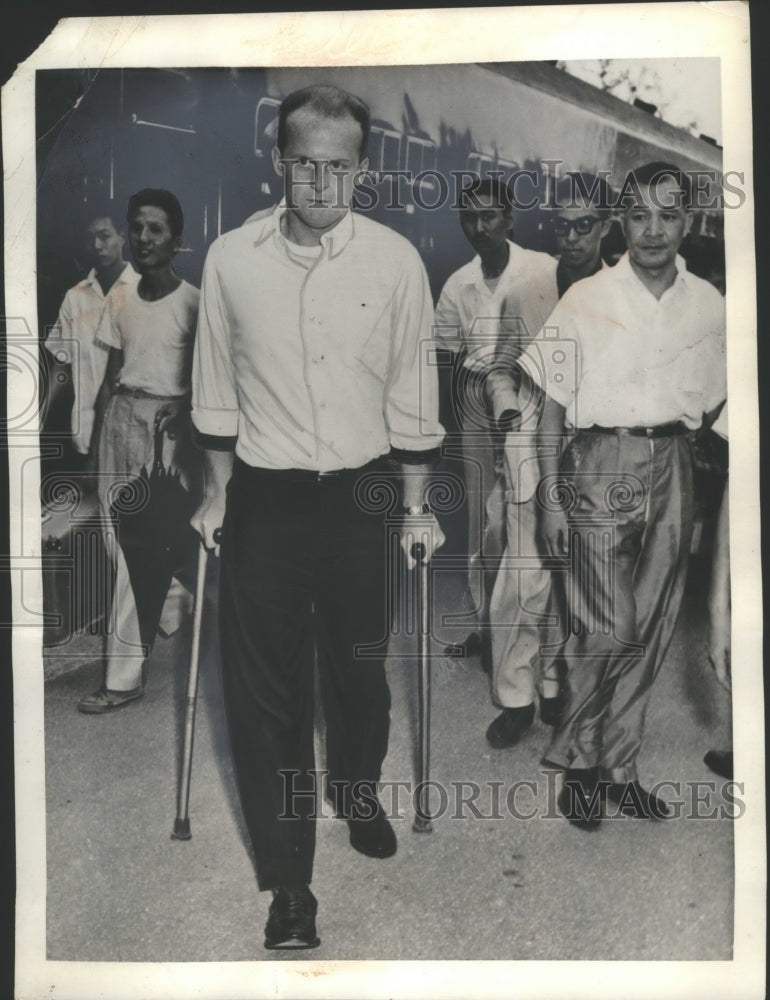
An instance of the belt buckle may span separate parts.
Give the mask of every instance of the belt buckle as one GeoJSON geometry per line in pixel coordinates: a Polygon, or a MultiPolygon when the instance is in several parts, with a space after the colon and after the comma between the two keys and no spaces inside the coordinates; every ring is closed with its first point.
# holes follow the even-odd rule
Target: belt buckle
{"type": "Polygon", "coordinates": [[[652,427],[647,427],[645,428],[646,436],[651,439],[654,435],[654,430],[656,430],[652,427]]]}

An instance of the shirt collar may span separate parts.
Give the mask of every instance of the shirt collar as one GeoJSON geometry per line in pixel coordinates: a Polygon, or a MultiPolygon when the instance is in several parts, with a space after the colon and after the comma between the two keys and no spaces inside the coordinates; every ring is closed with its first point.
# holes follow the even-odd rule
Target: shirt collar
{"type": "MultiPolygon", "coordinates": [[[[626,251],[618,261],[613,269],[623,280],[630,280],[635,282],[647,290],[644,284],[632,268],[628,251],[626,251]]],[[[689,282],[689,275],[684,258],[678,253],[675,258],[675,265],[677,273],[676,277],[669,291],[676,286],[682,284],[686,286],[689,282]]]]}
{"type": "MultiPolygon", "coordinates": [[[[133,283],[134,279],[138,279],[138,275],[129,262],[126,263],[124,268],[114,283],[114,285],[121,284],[128,284],[133,283]]],[[[97,278],[96,269],[92,268],[84,280],[82,284],[92,288],[102,294],[102,290],[97,278]]]]}
{"type": "MultiPolygon", "coordinates": [[[[470,263],[470,272],[467,283],[473,285],[483,284],[486,280],[483,273],[480,254],[476,254],[470,263]]],[[[500,281],[508,272],[516,267],[517,245],[510,240],[506,240],[509,250],[509,258],[505,268],[495,280],[500,281]]]]}
{"type": "MultiPolygon", "coordinates": [[[[348,210],[338,223],[329,231],[321,237],[321,245],[327,249],[330,258],[338,255],[353,238],[355,234],[355,224],[352,211],[348,210]]],[[[255,247],[260,245],[273,236],[287,242],[281,231],[281,219],[289,209],[284,198],[272,212],[260,221],[262,227],[254,242],[255,247]]]]}

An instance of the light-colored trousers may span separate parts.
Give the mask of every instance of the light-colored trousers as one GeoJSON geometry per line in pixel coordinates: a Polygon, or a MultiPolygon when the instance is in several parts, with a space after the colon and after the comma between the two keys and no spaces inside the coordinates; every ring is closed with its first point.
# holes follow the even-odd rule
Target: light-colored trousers
{"type": "Polygon", "coordinates": [[[505,502],[506,544],[498,570],[490,605],[490,617],[492,648],[492,691],[494,700],[502,707],[522,707],[533,703],[540,662],[540,647],[546,640],[551,582],[551,571],[543,568],[537,546],[537,499],[533,496],[525,502],[505,502]]]}

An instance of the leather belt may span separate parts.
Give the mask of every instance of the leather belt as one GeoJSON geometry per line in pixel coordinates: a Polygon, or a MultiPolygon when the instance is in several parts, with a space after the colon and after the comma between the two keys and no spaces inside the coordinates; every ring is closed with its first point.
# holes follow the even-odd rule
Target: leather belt
{"type": "Polygon", "coordinates": [[[668,437],[687,434],[691,431],[683,422],[677,421],[649,427],[606,427],[598,425],[593,425],[582,430],[594,433],[610,434],[618,436],[631,436],[653,438],[668,437]]]}
{"type": "Polygon", "coordinates": [[[252,466],[245,462],[236,455],[234,463],[234,471],[238,478],[245,483],[269,480],[276,481],[289,481],[301,483],[317,483],[327,480],[348,480],[355,479],[364,474],[385,467],[388,455],[379,457],[358,468],[346,468],[328,471],[320,471],[290,468],[286,469],[275,469],[252,466]]]}
{"type": "Polygon", "coordinates": [[[171,400],[182,399],[189,396],[189,393],[171,396],[155,394],[143,389],[131,387],[123,384],[118,384],[113,391],[117,394],[126,395],[134,398],[160,400],[171,400]]]}

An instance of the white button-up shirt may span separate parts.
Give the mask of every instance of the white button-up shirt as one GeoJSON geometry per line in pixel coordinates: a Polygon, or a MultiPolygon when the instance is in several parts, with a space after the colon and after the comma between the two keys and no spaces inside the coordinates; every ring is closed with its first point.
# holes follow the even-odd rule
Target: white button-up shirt
{"type": "Polygon", "coordinates": [[[676,256],[677,277],[658,300],[634,273],[627,253],[615,266],[576,283],[565,294],[538,335],[518,361],[534,381],[566,409],[567,424],[577,428],[595,425],[611,427],[653,426],[678,421],[693,429],[700,426],[704,414],[714,409],[726,397],[725,330],[725,300],[711,284],[687,271],[683,258],[676,256]]]}
{"type": "Polygon", "coordinates": [[[129,263],[125,267],[105,297],[93,268],[86,278],[67,291],[59,311],[57,322],[46,338],[45,347],[60,363],[71,365],[74,400],[71,417],[73,447],[82,454],[88,453],[93,428],[95,401],[105,373],[109,348],[94,340],[106,303],[119,288],[137,285],[139,277],[129,263]]]}
{"type": "Polygon", "coordinates": [[[494,288],[490,289],[483,275],[481,259],[478,255],[450,276],[441,293],[435,312],[434,335],[441,346],[456,353],[467,351],[464,366],[482,373],[494,358],[503,315],[508,318],[508,324],[516,327],[516,336],[525,343],[541,328],[558,300],[556,276],[557,260],[544,253],[527,250],[508,240],[509,259],[494,288]]]}
{"type": "Polygon", "coordinates": [[[275,211],[225,234],[212,244],[205,261],[193,370],[193,423],[202,434],[237,438],[235,453],[248,465],[276,469],[294,468],[325,471],[359,467],[395,448],[421,452],[435,449],[444,437],[438,418],[437,370],[430,358],[432,306],[427,276],[417,251],[407,240],[386,227],[350,211],[322,239],[318,250],[294,246],[281,235],[280,220],[286,205],[279,205],[275,211]]]}

